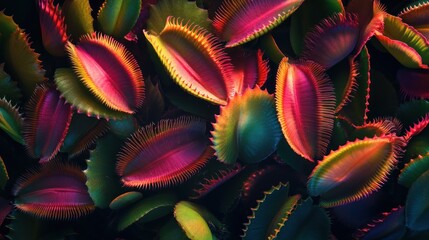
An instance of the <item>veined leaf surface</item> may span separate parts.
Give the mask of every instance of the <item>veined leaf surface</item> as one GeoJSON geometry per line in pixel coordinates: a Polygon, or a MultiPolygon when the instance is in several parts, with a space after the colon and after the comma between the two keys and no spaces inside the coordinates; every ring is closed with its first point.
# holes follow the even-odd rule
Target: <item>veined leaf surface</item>
{"type": "Polygon", "coordinates": [[[307,184],[309,192],[311,196],[321,196],[321,205],[325,207],[331,207],[341,205],[350,202],[356,201],[372,193],[380,188],[387,179],[390,172],[394,167],[397,161],[398,156],[401,152],[403,141],[394,135],[387,135],[381,137],[367,138],[346,143],[337,150],[333,151],[323,159],[313,171],[307,184]]]}
{"type": "Polygon", "coordinates": [[[280,64],[277,74],[276,93],[276,100],[277,112],[284,136],[294,151],[308,160],[312,161],[323,156],[329,143],[333,127],[335,107],[335,98],[333,86],[325,74],[323,68],[312,62],[307,62],[289,63],[285,57],[280,64]]]}
{"type": "Polygon", "coordinates": [[[24,137],[28,151],[33,157],[40,158],[40,162],[45,162],[51,160],[58,152],[66,137],[73,113],[70,105],[61,97],[59,92],[46,86],[39,86],[35,91],[27,107],[27,117],[24,123],[24,137]]]}
{"type": "Polygon", "coordinates": [[[163,31],[158,35],[153,35],[148,32],[144,32],[146,37],[151,44],[163,64],[175,82],[191,94],[216,104],[225,105],[234,93],[234,84],[232,80],[232,73],[233,69],[230,59],[224,51],[216,37],[199,26],[188,23],[184,24],[182,20],[171,17],[169,17],[163,31]]]}
{"type": "Polygon", "coordinates": [[[15,205],[18,209],[42,218],[63,219],[70,219],[79,217],[87,214],[94,210],[94,206],[92,200],[87,191],[85,184],[85,177],[81,170],[74,166],[62,164],[55,162],[44,165],[40,169],[29,172],[20,178],[13,189],[13,195],[16,196],[15,205]]]}
{"type": "Polygon", "coordinates": [[[118,155],[118,161],[116,170],[125,186],[144,188],[153,187],[162,187],[172,185],[183,181],[187,179],[202,167],[212,155],[213,151],[209,146],[209,141],[205,134],[207,124],[203,121],[191,118],[183,117],[175,120],[162,120],[156,125],[149,125],[141,129],[132,135],[127,142],[118,155]]]}
{"type": "Polygon", "coordinates": [[[270,0],[272,1],[255,0],[251,1],[247,0],[225,0],[217,10],[213,25],[216,30],[227,43],[226,47],[233,47],[244,43],[254,39],[264,34],[279,25],[297,9],[302,4],[303,0],[270,0]]]}
{"type": "Polygon", "coordinates": [[[73,66],[74,71],[81,81],[97,98],[101,102],[112,109],[122,112],[131,114],[135,112],[137,108],[141,106],[144,96],[144,83],[142,74],[139,65],[131,53],[127,51],[125,47],[111,37],[105,35],[93,33],[85,35],[81,38],[79,43],[75,45],[70,42],[67,43],[67,50],[73,66]]]}

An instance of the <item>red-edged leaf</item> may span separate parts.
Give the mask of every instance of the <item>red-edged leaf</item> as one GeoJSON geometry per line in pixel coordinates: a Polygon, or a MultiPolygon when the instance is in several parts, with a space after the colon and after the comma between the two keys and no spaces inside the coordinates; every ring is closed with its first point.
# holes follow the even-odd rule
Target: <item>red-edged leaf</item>
{"type": "Polygon", "coordinates": [[[144,83],[141,71],[137,62],[131,53],[127,51],[125,47],[111,37],[105,35],[92,33],[94,34],[88,34],[82,37],[77,45],[67,42],[67,50],[69,55],[75,72],[85,86],[103,103],[112,109],[131,114],[143,103],[144,93],[144,83]]]}
{"type": "Polygon", "coordinates": [[[343,107],[352,101],[358,87],[357,79],[359,66],[357,61],[352,58],[349,58],[344,60],[337,64],[327,71],[328,75],[329,75],[333,82],[336,98],[337,108],[336,106],[335,113],[340,112],[343,107]]]}
{"type": "Polygon", "coordinates": [[[412,125],[406,132],[404,137],[407,142],[413,137],[416,135],[417,135],[423,131],[429,124],[429,113],[427,113],[422,119],[412,125]]]}
{"type": "Polygon", "coordinates": [[[57,89],[61,92],[61,96],[65,98],[66,102],[71,104],[75,108],[77,113],[85,113],[86,115],[96,117],[97,119],[101,118],[110,119],[122,119],[130,115],[129,114],[109,108],[108,106],[104,104],[95,96],[91,92],[81,81],[75,74],[72,69],[64,68],[59,68],[55,70],[54,79],[57,89]]]}
{"type": "Polygon", "coordinates": [[[330,140],[334,122],[335,100],[334,90],[332,84],[325,74],[323,68],[313,62],[305,62],[289,63],[285,57],[280,64],[277,75],[276,96],[276,102],[279,121],[281,125],[284,136],[294,151],[303,157],[311,161],[324,155],[330,140]]]}
{"type": "Polygon", "coordinates": [[[187,179],[201,168],[213,154],[213,150],[209,146],[209,141],[205,134],[206,130],[206,122],[188,117],[183,117],[175,120],[162,120],[156,125],[149,125],[141,129],[131,136],[118,155],[118,161],[116,170],[125,186],[144,188],[153,187],[162,187],[179,183],[187,179]]]}
{"type": "Polygon", "coordinates": [[[346,143],[337,150],[333,151],[320,162],[313,171],[310,177],[307,185],[310,196],[321,196],[321,205],[325,207],[331,207],[340,205],[358,200],[380,189],[383,184],[387,179],[390,172],[395,166],[398,157],[401,153],[404,142],[399,138],[394,135],[388,135],[380,137],[368,138],[346,143]]]}
{"type": "Polygon", "coordinates": [[[346,11],[357,15],[359,24],[359,39],[354,52],[355,54],[359,54],[366,43],[375,33],[377,31],[382,31],[384,24],[384,18],[385,14],[384,7],[380,4],[379,0],[351,0],[347,6],[346,11]]]}
{"type": "MultiPolygon", "coordinates": [[[[195,193],[195,195],[190,197],[192,199],[197,199],[205,197],[208,194],[221,185],[237,175],[238,174],[245,168],[239,164],[237,164],[229,168],[219,170],[212,176],[208,178],[205,178],[201,181],[199,186],[193,190],[195,193]]],[[[230,165],[226,165],[224,166],[228,166],[230,165]]]]}
{"type": "Polygon", "coordinates": [[[13,195],[16,196],[15,201],[15,205],[18,209],[42,218],[65,219],[70,219],[79,217],[90,213],[94,208],[93,202],[88,193],[85,184],[85,176],[79,168],[70,165],[60,164],[55,162],[51,162],[43,166],[39,169],[30,172],[22,176],[17,182],[13,189],[13,195]]]}
{"type": "Polygon", "coordinates": [[[402,129],[402,124],[398,121],[400,120],[389,118],[377,118],[373,120],[360,126],[355,126],[355,131],[351,134],[352,138],[350,139],[362,139],[366,137],[370,137],[381,136],[391,134],[398,134],[400,133],[402,129]]]}
{"type": "Polygon", "coordinates": [[[418,4],[414,4],[404,9],[398,16],[406,23],[412,26],[426,37],[426,39],[429,39],[429,30],[428,26],[429,22],[429,17],[428,13],[429,9],[429,2],[427,1],[419,1],[419,3],[418,4]]]}
{"type": "Polygon", "coordinates": [[[369,223],[363,228],[359,229],[357,233],[353,234],[356,239],[368,240],[387,239],[404,239],[406,233],[404,207],[393,208],[390,212],[384,212],[377,218],[373,220],[369,223]]]}
{"type": "Polygon", "coordinates": [[[54,89],[44,86],[38,86],[35,90],[33,95],[27,107],[27,117],[24,122],[24,137],[28,151],[32,157],[40,158],[40,162],[46,162],[53,158],[58,152],[66,136],[72,117],[72,113],[71,106],[66,103],[64,99],[60,97],[60,93],[54,89]]]}
{"type": "Polygon", "coordinates": [[[359,25],[355,15],[348,13],[344,14],[340,13],[329,18],[325,19],[315,27],[313,31],[307,34],[305,40],[305,47],[302,56],[306,59],[311,60],[320,64],[325,68],[329,68],[339,62],[350,54],[354,49],[358,41],[359,33],[359,25]]]}
{"type": "Polygon", "coordinates": [[[273,0],[269,1],[259,0],[225,0],[216,12],[216,15],[213,22],[213,27],[222,37],[227,42],[226,47],[233,47],[244,43],[254,39],[264,34],[279,25],[288,17],[302,4],[303,0],[273,0]]]}
{"type": "Polygon", "coordinates": [[[384,26],[383,30],[376,34],[377,37],[386,49],[402,64],[407,67],[414,68],[428,68],[429,60],[429,41],[424,36],[411,26],[405,23],[398,17],[389,14],[385,14],[384,19],[384,26]],[[379,37],[380,33],[385,37],[379,37]]]}
{"type": "Polygon", "coordinates": [[[54,6],[53,0],[38,0],[39,10],[39,16],[40,24],[42,35],[43,44],[46,50],[51,54],[55,56],[65,56],[65,45],[68,39],[66,32],[66,27],[63,15],[61,10],[58,5],[54,6]]]}
{"type": "Polygon", "coordinates": [[[229,58],[220,44],[219,40],[213,35],[202,28],[189,22],[184,24],[182,20],[171,17],[169,17],[163,31],[158,35],[153,35],[148,32],[144,32],[146,37],[153,47],[161,61],[175,82],[191,94],[216,104],[220,104],[225,105],[229,98],[233,97],[234,93],[234,84],[231,77],[233,69],[229,58]]]}
{"type": "Polygon", "coordinates": [[[339,113],[340,117],[356,125],[362,125],[367,122],[369,109],[370,89],[371,84],[370,65],[370,56],[368,50],[365,45],[357,58],[358,62],[358,71],[359,73],[356,79],[357,87],[355,92],[353,95],[353,101],[349,102],[343,106],[339,113]]]}
{"type": "Polygon", "coordinates": [[[414,49],[403,42],[402,41],[394,40],[377,33],[375,36],[382,45],[404,66],[410,68],[427,68],[427,65],[426,65],[422,63],[422,59],[418,52],[414,49]]]}

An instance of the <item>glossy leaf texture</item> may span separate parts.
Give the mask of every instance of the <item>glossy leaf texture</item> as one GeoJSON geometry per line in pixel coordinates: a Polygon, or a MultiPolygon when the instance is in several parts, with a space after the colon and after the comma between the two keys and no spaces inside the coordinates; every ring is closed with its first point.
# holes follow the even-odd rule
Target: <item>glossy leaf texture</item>
{"type": "Polygon", "coordinates": [[[429,5],[428,0],[391,1],[384,0],[0,0],[0,239],[190,239],[266,239],[307,240],[362,239],[429,240],[429,211],[426,174],[429,170],[429,5]]]}
{"type": "Polygon", "coordinates": [[[24,123],[24,137],[29,154],[33,157],[40,158],[40,162],[46,162],[55,157],[64,141],[67,134],[73,113],[70,105],[66,103],[64,99],[60,97],[60,92],[45,85],[36,88],[32,97],[26,107],[26,119],[24,123]]]}
{"type": "Polygon", "coordinates": [[[23,133],[22,134],[23,122],[24,122],[17,108],[13,106],[12,106],[10,102],[3,98],[4,99],[0,99],[0,129],[4,131],[13,139],[19,143],[24,144],[23,133]]]}
{"type": "Polygon", "coordinates": [[[402,20],[402,21],[412,26],[423,35],[427,39],[429,39],[429,28],[428,30],[429,22],[429,15],[428,17],[427,13],[429,10],[429,2],[425,1],[421,1],[412,4],[401,11],[402,12],[398,15],[402,20]]]}
{"type": "Polygon", "coordinates": [[[81,81],[75,74],[72,69],[64,68],[59,68],[55,70],[54,79],[56,86],[61,93],[62,97],[77,110],[78,113],[85,113],[89,116],[94,116],[98,118],[113,119],[120,119],[124,118],[130,114],[112,109],[103,103],[96,97],[91,92],[81,81]]]}
{"type": "Polygon", "coordinates": [[[122,181],[125,186],[142,188],[157,187],[163,187],[177,184],[187,179],[204,166],[208,159],[213,155],[213,151],[209,146],[209,141],[205,134],[206,130],[206,122],[197,119],[188,117],[182,117],[174,120],[162,120],[156,125],[151,124],[142,128],[131,136],[118,154],[118,161],[116,169],[122,181]]]}
{"type": "Polygon", "coordinates": [[[145,35],[174,81],[184,89],[195,96],[199,97],[213,103],[218,104],[225,105],[229,98],[233,97],[234,91],[234,84],[231,77],[233,69],[230,59],[221,46],[219,40],[213,35],[202,28],[189,22],[184,24],[183,20],[169,17],[164,29],[158,36],[145,31],[145,35]]]}
{"type": "Polygon", "coordinates": [[[256,88],[245,91],[243,95],[237,95],[229,102],[227,106],[221,108],[221,113],[216,117],[216,121],[213,125],[212,140],[218,159],[223,162],[230,164],[235,163],[238,159],[246,163],[256,163],[262,161],[274,152],[281,137],[281,133],[280,126],[276,117],[274,98],[265,91],[256,88]]]}
{"type": "Polygon", "coordinates": [[[280,64],[277,74],[276,93],[276,105],[278,117],[283,133],[287,141],[294,151],[309,161],[313,161],[323,156],[328,146],[332,132],[334,120],[335,105],[336,106],[333,86],[330,80],[326,75],[322,67],[313,62],[308,61],[304,62],[288,62],[288,58],[284,58],[280,64]]]}
{"type": "Polygon", "coordinates": [[[387,179],[391,171],[395,166],[398,158],[402,151],[403,143],[402,139],[393,135],[385,135],[387,136],[359,139],[353,142],[349,142],[324,157],[312,172],[307,185],[310,196],[320,196],[320,205],[326,207],[333,207],[356,201],[378,190],[387,179]]]}
{"type": "Polygon", "coordinates": [[[65,21],[67,28],[67,33],[72,39],[77,40],[82,36],[86,34],[94,32],[93,21],[91,14],[92,11],[89,0],[65,0],[62,6],[62,11],[64,15],[65,21]]]}
{"type": "Polygon", "coordinates": [[[230,0],[225,0],[217,10],[213,23],[214,28],[226,43],[226,47],[233,47],[250,41],[264,34],[279,25],[297,9],[302,4],[303,0],[274,0],[270,1],[256,0],[252,1],[246,0],[240,0],[236,1],[230,0]]]}
{"type": "Polygon", "coordinates": [[[142,0],[105,0],[98,13],[98,17],[97,18],[100,25],[101,30],[105,33],[115,37],[120,38],[126,35],[130,31],[137,21],[142,5],[142,0]]]}
{"type": "Polygon", "coordinates": [[[390,39],[380,34],[376,35],[376,37],[383,46],[400,62],[406,67],[409,68],[427,68],[427,65],[422,63],[422,60],[420,55],[412,48],[408,46],[404,43],[400,41],[390,39]]]}
{"type": "Polygon", "coordinates": [[[252,215],[248,217],[248,222],[244,224],[245,226],[244,230],[243,239],[275,239],[292,212],[296,207],[300,199],[300,195],[289,196],[289,185],[280,183],[279,185],[273,187],[268,191],[264,191],[264,197],[257,201],[257,206],[252,209],[252,215]]]}
{"type": "Polygon", "coordinates": [[[407,198],[405,208],[405,216],[406,226],[410,229],[414,230],[421,231],[429,229],[429,209],[427,199],[429,195],[429,191],[427,187],[429,180],[429,171],[427,171],[419,177],[413,184],[410,189],[407,198]]]}
{"type": "Polygon", "coordinates": [[[147,21],[147,30],[152,34],[160,34],[163,30],[168,22],[166,21],[170,16],[179,19],[183,19],[184,23],[191,22],[207,30],[211,30],[211,21],[208,15],[208,11],[197,6],[197,2],[185,0],[157,0],[156,4],[151,6],[149,14],[149,18],[147,21]]]}
{"type": "Polygon", "coordinates": [[[42,41],[45,49],[51,54],[55,56],[64,56],[66,52],[65,51],[65,46],[68,40],[64,18],[61,10],[58,5],[54,6],[53,0],[38,0],[39,10],[39,18],[42,35],[42,41]]]}
{"type": "Polygon", "coordinates": [[[93,202],[88,193],[85,184],[85,177],[79,168],[71,165],[56,162],[52,162],[42,166],[38,169],[31,171],[24,175],[18,180],[13,189],[13,195],[16,196],[15,201],[15,206],[22,211],[42,218],[57,219],[74,219],[90,213],[94,208],[93,202]]]}
{"type": "Polygon", "coordinates": [[[130,114],[134,113],[138,107],[142,105],[144,97],[144,83],[142,74],[139,65],[131,53],[121,44],[109,36],[98,33],[95,33],[82,36],[77,46],[68,41],[67,45],[67,51],[73,66],[74,71],[83,85],[101,102],[113,110],[130,114]]]}
{"type": "Polygon", "coordinates": [[[382,32],[375,35],[380,42],[400,63],[409,68],[428,68],[429,60],[429,42],[424,36],[412,27],[405,23],[399,18],[392,15],[386,14],[384,18],[384,28],[382,32]]]}
{"type": "Polygon", "coordinates": [[[302,54],[303,58],[319,63],[322,66],[327,69],[333,66],[352,53],[358,41],[359,33],[359,26],[357,18],[355,15],[348,13],[344,14],[340,13],[329,18],[325,19],[315,27],[313,31],[310,32],[306,35],[304,49],[302,54]]]}
{"type": "Polygon", "coordinates": [[[215,239],[210,229],[208,224],[202,215],[202,211],[199,206],[193,203],[185,201],[180,201],[182,202],[177,203],[174,209],[174,215],[177,221],[188,238],[192,240],[196,240],[201,239],[208,240],[215,239]]]}

